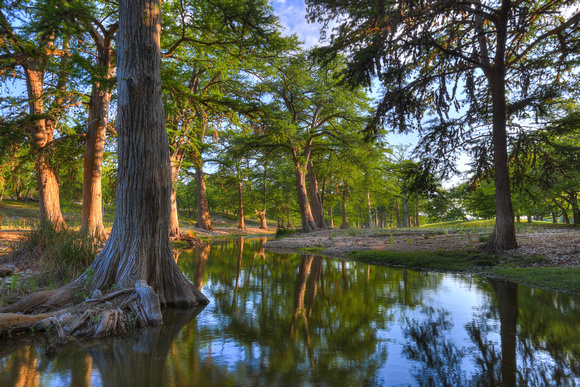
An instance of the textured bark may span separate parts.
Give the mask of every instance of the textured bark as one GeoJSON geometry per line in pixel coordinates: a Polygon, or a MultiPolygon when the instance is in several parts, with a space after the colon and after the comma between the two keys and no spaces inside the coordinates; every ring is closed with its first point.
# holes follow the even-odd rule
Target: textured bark
{"type": "Polygon", "coordinates": [[[41,64],[38,59],[34,59],[24,66],[29,102],[29,113],[34,118],[31,128],[31,133],[33,145],[36,152],[36,158],[35,165],[37,181],[37,188],[39,196],[39,202],[40,218],[41,222],[48,222],[53,224],[57,228],[64,227],[65,223],[60,208],[59,189],[56,175],[48,157],[48,147],[53,142],[54,133],[47,124],[46,118],[40,118],[44,114],[43,91],[44,71],[41,64]]]}
{"type": "Polygon", "coordinates": [[[492,93],[493,109],[493,138],[494,154],[496,217],[495,227],[490,239],[484,248],[489,251],[503,251],[517,248],[514,219],[514,214],[511,197],[507,147],[506,122],[505,85],[505,81],[502,68],[502,73],[497,75],[489,80],[492,93]]]}
{"type": "Polygon", "coordinates": [[[171,202],[171,171],[168,140],[165,129],[163,105],[161,100],[160,59],[161,5],[159,0],[144,0],[134,1],[124,0],[120,2],[119,31],[117,35],[118,77],[118,114],[117,119],[118,155],[117,208],[114,225],[109,239],[91,267],[94,271],[94,287],[102,288],[114,283],[123,287],[133,286],[138,280],[144,280],[158,296],[161,305],[184,306],[195,306],[209,303],[206,297],[189,282],[181,272],[174,261],[169,238],[169,229],[171,202]]]}
{"type": "Polygon", "coordinates": [[[302,224],[302,232],[310,232],[319,230],[319,228],[314,220],[311,209],[308,199],[306,186],[305,179],[305,175],[302,168],[296,160],[295,163],[295,168],[296,186],[302,224]]]}
{"type": "Polygon", "coordinates": [[[492,122],[493,161],[495,176],[495,184],[496,218],[494,230],[484,249],[490,251],[501,251],[514,249],[518,247],[516,237],[514,219],[514,214],[511,197],[508,161],[506,123],[505,53],[508,18],[511,11],[510,2],[503,0],[501,11],[498,15],[496,24],[497,32],[497,47],[493,65],[484,72],[487,78],[491,94],[493,115],[492,122]]]}
{"type": "Polygon", "coordinates": [[[174,152],[170,157],[171,163],[171,178],[172,182],[171,197],[170,229],[170,236],[175,237],[180,235],[179,222],[178,210],[177,201],[177,182],[183,157],[183,151],[174,152]]]}
{"type": "Polygon", "coordinates": [[[345,188],[342,192],[341,212],[342,218],[342,222],[340,226],[341,229],[347,229],[349,226],[347,216],[346,205],[347,195],[347,191],[345,188]]]}
{"type": "MultiPolygon", "coordinates": [[[[266,213],[266,209],[265,209],[261,211],[255,210],[255,212],[258,216],[260,221],[260,225],[259,228],[262,229],[268,229],[267,224],[266,213]]],[[[279,219],[278,222],[278,227],[280,227],[279,224],[279,219]]]]}
{"type": "Polygon", "coordinates": [[[111,81],[116,71],[111,61],[113,54],[111,44],[113,36],[116,31],[116,27],[109,30],[105,37],[93,36],[97,47],[97,67],[105,71],[104,77],[95,81],[92,87],[89,105],[89,112],[86,139],[86,146],[84,158],[83,187],[83,207],[81,221],[81,229],[96,238],[102,240],[106,238],[103,222],[102,181],[102,167],[110,102],[112,93],[111,86],[111,81]]]}
{"type": "Polygon", "coordinates": [[[312,213],[315,222],[317,226],[322,229],[326,229],[327,228],[324,217],[324,212],[321,195],[319,190],[318,183],[315,171],[311,160],[307,165],[308,178],[309,182],[310,193],[312,213]]]}
{"type": "Polygon", "coordinates": [[[197,220],[196,227],[201,228],[207,230],[214,230],[211,226],[211,219],[209,211],[209,207],[207,199],[207,192],[205,182],[205,175],[203,169],[203,164],[201,158],[198,156],[194,158],[194,166],[196,171],[195,175],[197,200],[197,220]]]}

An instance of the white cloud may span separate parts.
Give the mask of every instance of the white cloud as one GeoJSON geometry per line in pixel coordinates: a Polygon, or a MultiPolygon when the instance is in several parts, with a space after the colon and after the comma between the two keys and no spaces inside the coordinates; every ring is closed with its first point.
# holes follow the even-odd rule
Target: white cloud
{"type": "Polygon", "coordinates": [[[303,0],[275,0],[273,4],[274,12],[280,19],[281,24],[284,28],[287,35],[296,34],[300,40],[304,42],[305,48],[310,48],[315,45],[319,45],[320,32],[320,25],[317,23],[308,23],[306,20],[306,7],[303,0]]]}

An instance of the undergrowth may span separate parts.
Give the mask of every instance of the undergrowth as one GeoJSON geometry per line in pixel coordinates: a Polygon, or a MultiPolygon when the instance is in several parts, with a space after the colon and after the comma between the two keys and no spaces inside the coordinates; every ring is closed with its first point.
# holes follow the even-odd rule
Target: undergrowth
{"type": "Polygon", "coordinates": [[[34,228],[19,241],[12,254],[10,260],[25,260],[33,262],[39,268],[44,285],[52,285],[57,286],[65,284],[74,280],[87,269],[96,257],[101,248],[101,244],[88,235],[80,232],[65,228],[59,230],[48,223],[42,223],[34,228]]]}
{"type": "Polygon", "coordinates": [[[276,231],[276,239],[279,239],[292,234],[293,234],[300,231],[297,229],[278,228],[276,231]]]}

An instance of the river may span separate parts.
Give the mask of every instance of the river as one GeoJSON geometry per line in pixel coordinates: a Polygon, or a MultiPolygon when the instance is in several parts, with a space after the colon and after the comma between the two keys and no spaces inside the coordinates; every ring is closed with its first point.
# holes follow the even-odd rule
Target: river
{"type": "Polygon", "coordinates": [[[76,340],[59,349],[55,355],[45,355],[46,343],[36,341],[24,342],[15,349],[0,349],[0,386],[231,386],[343,386],[538,385],[580,385],[580,297],[490,280],[473,275],[424,272],[378,266],[311,255],[270,253],[262,248],[266,238],[240,238],[215,241],[209,246],[176,253],[181,270],[211,301],[204,309],[177,310],[169,309],[164,312],[164,326],[137,331],[128,336],[91,340],[76,340]]]}

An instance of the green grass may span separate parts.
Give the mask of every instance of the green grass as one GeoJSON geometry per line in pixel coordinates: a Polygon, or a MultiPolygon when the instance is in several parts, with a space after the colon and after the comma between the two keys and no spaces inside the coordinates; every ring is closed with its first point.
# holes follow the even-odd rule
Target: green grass
{"type": "Polygon", "coordinates": [[[388,266],[405,267],[421,270],[446,271],[455,271],[473,272],[486,277],[498,277],[524,285],[565,292],[580,293],[580,268],[565,268],[531,267],[544,264],[548,262],[546,258],[540,255],[509,258],[505,256],[471,251],[426,251],[408,252],[378,251],[354,251],[349,254],[350,258],[361,261],[388,266]]]}
{"type": "MultiPolygon", "coordinates": [[[[463,221],[459,220],[455,221],[442,222],[426,224],[421,225],[420,228],[427,229],[439,229],[460,230],[473,229],[483,231],[489,230],[491,233],[495,225],[495,220],[475,220],[463,221]]],[[[574,226],[569,224],[557,223],[557,224],[545,221],[535,221],[530,223],[525,222],[515,223],[516,229],[522,231],[537,229],[548,229],[573,228],[574,226]]]]}
{"type": "Polygon", "coordinates": [[[298,232],[301,230],[297,229],[294,229],[278,228],[276,231],[276,239],[280,239],[298,232]]]}
{"type": "Polygon", "coordinates": [[[481,252],[449,251],[425,251],[405,252],[383,251],[355,251],[348,254],[351,258],[362,261],[391,266],[401,266],[423,270],[452,271],[466,271],[473,270],[477,268],[499,265],[500,259],[498,256],[481,252]]]}
{"type": "Polygon", "coordinates": [[[513,268],[499,267],[493,269],[490,274],[521,284],[531,286],[552,290],[580,293],[580,268],[548,268],[544,267],[524,268],[513,268]]]}

